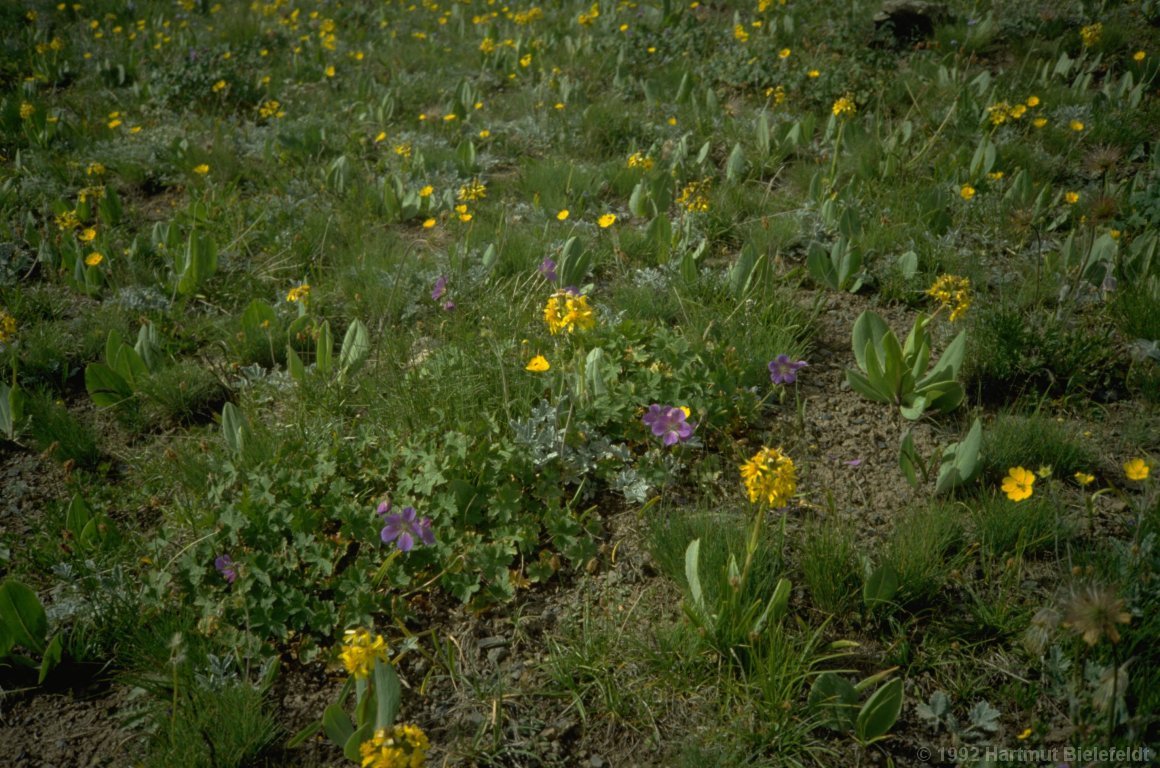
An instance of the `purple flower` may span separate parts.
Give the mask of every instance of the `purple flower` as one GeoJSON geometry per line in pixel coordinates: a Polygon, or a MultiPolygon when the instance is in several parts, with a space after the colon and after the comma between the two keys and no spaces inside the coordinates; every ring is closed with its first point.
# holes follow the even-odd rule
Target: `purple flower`
{"type": "Polygon", "coordinates": [[[423,545],[432,546],[435,542],[435,537],[431,527],[432,523],[430,517],[425,517],[420,520],[416,520],[417,515],[415,509],[409,506],[404,508],[400,513],[389,514],[390,506],[389,502],[384,502],[386,509],[381,503],[378,514],[384,517],[385,525],[381,531],[381,539],[385,544],[395,540],[399,551],[408,552],[414,547],[417,538],[423,545]]]}
{"type": "Polygon", "coordinates": [[[232,584],[235,580],[237,576],[237,572],[231,557],[227,554],[222,554],[215,558],[214,565],[216,569],[227,582],[232,584]]]}
{"type": "Polygon", "coordinates": [[[546,257],[541,263],[538,269],[539,271],[548,282],[555,283],[557,279],[556,264],[550,257],[546,257]]]}
{"type": "Polygon", "coordinates": [[[446,293],[446,286],[448,281],[446,276],[442,275],[436,278],[431,294],[432,300],[437,301],[446,293]]]}
{"type": "Polygon", "coordinates": [[[804,367],[808,367],[808,363],[804,361],[791,361],[788,355],[780,354],[772,361],[768,365],[772,382],[776,384],[791,384],[796,382],[797,378],[797,371],[804,367]]]}
{"type": "Polygon", "coordinates": [[[642,418],[642,422],[651,429],[654,436],[661,437],[665,446],[671,446],[689,439],[693,432],[693,425],[688,423],[685,411],[681,407],[652,404],[642,418]]]}

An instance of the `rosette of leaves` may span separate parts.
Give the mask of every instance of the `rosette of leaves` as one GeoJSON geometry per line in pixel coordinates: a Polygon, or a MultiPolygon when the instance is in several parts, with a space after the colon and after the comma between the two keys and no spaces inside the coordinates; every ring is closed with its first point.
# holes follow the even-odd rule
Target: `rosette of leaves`
{"type": "Polygon", "coordinates": [[[962,403],[965,393],[958,379],[966,344],[966,332],[960,332],[945,349],[937,362],[930,367],[931,347],[927,327],[931,319],[920,312],[904,343],[900,343],[897,337],[881,317],[869,310],[861,314],[854,324],[852,342],[858,370],[847,369],[847,379],[854,390],[871,400],[897,405],[905,419],[917,420],[929,409],[944,413],[952,411],[962,403]]]}

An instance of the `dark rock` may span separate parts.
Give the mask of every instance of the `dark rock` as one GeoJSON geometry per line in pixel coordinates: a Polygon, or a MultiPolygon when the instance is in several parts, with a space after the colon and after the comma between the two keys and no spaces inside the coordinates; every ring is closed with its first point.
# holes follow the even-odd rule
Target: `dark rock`
{"type": "Polygon", "coordinates": [[[933,35],[935,24],[944,20],[948,14],[942,5],[921,0],[885,0],[880,9],[873,18],[875,25],[875,41],[901,48],[933,35]]]}

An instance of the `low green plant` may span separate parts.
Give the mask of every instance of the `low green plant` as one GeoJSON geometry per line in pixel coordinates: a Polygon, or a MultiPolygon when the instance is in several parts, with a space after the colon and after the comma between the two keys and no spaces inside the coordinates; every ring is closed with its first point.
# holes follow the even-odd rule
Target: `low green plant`
{"type": "Polygon", "coordinates": [[[61,660],[63,644],[61,635],[55,633],[50,637],[46,612],[35,591],[17,580],[10,578],[0,584],[0,663],[38,670],[38,683],[43,683],[48,674],[61,660]]]}
{"type": "Polygon", "coordinates": [[[857,555],[858,547],[851,524],[825,519],[818,519],[807,525],[801,551],[801,570],[813,603],[820,609],[836,615],[843,613],[857,598],[861,571],[857,555]]]}
{"type": "Polygon", "coordinates": [[[827,252],[825,246],[815,241],[810,244],[807,257],[807,265],[810,275],[818,284],[831,290],[856,292],[862,287],[864,278],[861,272],[863,259],[860,247],[843,237],[838,237],[827,252]]]}
{"type": "Polygon", "coordinates": [[[961,366],[966,343],[966,331],[959,333],[943,352],[937,363],[929,367],[931,348],[927,328],[931,319],[920,312],[903,346],[893,332],[878,314],[865,310],[856,321],[852,336],[853,350],[859,370],[846,370],[846,377],[852,388],[869,399],[896,405],[905,418],[913,420],[920,418],[929,409],[944,413],[956,409],[964,399],[963,386],[956,380],[961,366]]]}
{"type": "MultiPolygon", "coordinates": [[[[982,440],[981,422],[977,418],[963,440],[949,444],[941,452],[941,457],[938,461],[938,473],[935,488],[935,494],[946,493],[970,483],[978,477],[980,468],[979,457],[982,440]]],[[[899,464],[908,483],[915,488],[920,486],[919,473],[923,482],[928,482],[934,471],[936,456],[927,461],[918,452],[914,444],[912,433],[909,429],[904,436],[900,447],[899,464]]]]}
{"type": "Polygon", "coordinates": [[[955,554],[962,540],[963,532],[959,511],[952,505],[934,503],[913,507],[899,515],[886,547],[886,558],[898,573],[899,595],[906,602],[920,602],[932,599],[941,589],[956,564],[955,554]]]}
{"type": "Polygon", "coordinates": [[[897,670],[889,669],[866,677],[856,683],[835,671],[822,672],[815,680],[810,689],[808,703],[811,711],[822,718],[822,722],[832,730],[851,734],[860,745],[865,747],[887,738],[901,713],[903,702],[903,687],[901,678],[887,679],[897,670]],[[861,697],[868,691],[872,691],[866,699],[859,704],[861,697]]]}
{"type": "Polygon", "coordinates": [[[1101,466],[1097,454],[1091,445],[1076,433],[1075,429],[1043,413],[1034,413],[1027,416],[1008,414],[997,417],[986,429],[980,451],[980,469],[988,477],[1002,476],[1010,467],[1021,466],[1034,468],[1049,467],[1053,476],[1070,479],[1077,471],[1091,474],[1101,466]]]}

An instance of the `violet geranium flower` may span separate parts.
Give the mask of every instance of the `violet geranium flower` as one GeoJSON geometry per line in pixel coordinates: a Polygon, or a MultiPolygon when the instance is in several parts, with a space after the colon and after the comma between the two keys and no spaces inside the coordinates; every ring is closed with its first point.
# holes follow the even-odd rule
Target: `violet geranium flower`
{"type": "Polygon", "coordinates": [[[215,558],[214,565],[215,568],[227,582],[232,584],[235,580],[237,576],[237,571],[231,557],[227,554],[222,554],[215,558]]]}
{"type": "Polygon", "coordinates": [[[781,354],[768,364],[771,380],[775,384],[794,384],[797,380],[797,371],[809,364],[805,361],[792,361],[788,355],[781,354]]]}
{"type": "Polygon", "coordinates": [[[548,282],[555,283],[557,279],[556,264],[554,260],[547,256],[541,263],[538,270],[548,282]]]}
{"type": "Polygon", "coordinates": [[[384,543],[395,542],[398,549],[403,552],[408,552],[414,547],[417,540],[424,545],[430,546],[435,543],[435,538],[432,528],[432,522],[430,517],[417,518],[416,510],[412,507],[404,507],[400,513],[389,514],[390,506],[389,502],[385,502],[379,506],[379,514],[383,516],[385,524],[381,531],[380,537],[384,543]]]}
{"type": "Polygon", "coordinates": [[[693,425],[688,423],[686,411],[682,407],[652,404],[642,418],[642,422],[652,431],[653,435],[661,437],[664,446],[671,446],[689,439],[693,432],[693,425]]]}

